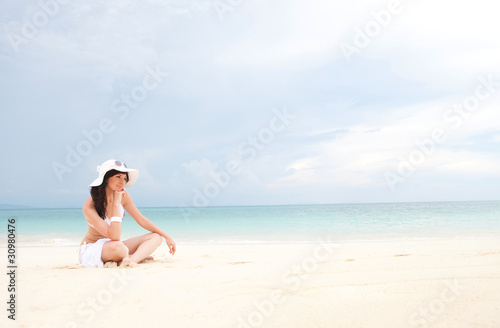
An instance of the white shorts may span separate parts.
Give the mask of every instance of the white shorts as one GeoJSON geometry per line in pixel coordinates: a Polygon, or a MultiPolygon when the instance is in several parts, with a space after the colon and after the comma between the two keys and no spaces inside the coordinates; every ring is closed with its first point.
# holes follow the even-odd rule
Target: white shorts
{"type": "Polygon", "coordinates": [[[93,243],[87,244],[85,241],[84,245],[81,245],[79,249],[79,261],[81,265],[87,268],[103,268],[104,263],[101,258],[103,245],[107,242],[112,240],[108,238],[102,238],[93,243]]]}

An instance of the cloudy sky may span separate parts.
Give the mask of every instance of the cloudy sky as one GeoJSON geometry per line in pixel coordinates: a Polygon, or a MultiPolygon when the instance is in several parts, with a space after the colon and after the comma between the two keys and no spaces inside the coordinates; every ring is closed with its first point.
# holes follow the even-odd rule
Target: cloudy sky
{"type": "Polygon", "coordinates": [[[424,201],[486,200],[499,199],[500,183],[500,28],[495,1],[430,1],[226,0],[214,1],[164,0],[131,1],[123,0],[69,3],[61,0],[23,1],[0,3],[1,137],[0,203],[47,207],[79,207],[88,195],[88,184],[97,176],[96,166],[109,158],[118,159],[140,170],[139,181],[129,190],[138,206],[197,206],[424,201]]]}

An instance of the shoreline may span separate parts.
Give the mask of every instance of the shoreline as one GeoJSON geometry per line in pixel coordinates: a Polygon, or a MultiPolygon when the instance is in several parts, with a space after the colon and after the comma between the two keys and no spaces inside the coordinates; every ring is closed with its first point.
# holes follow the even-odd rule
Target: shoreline
{"type": "MultiPolygon", "coordinates": [[[[350,237],[336,238],[323,238],[320,236],[313,240],[302,240],[298,241],[294,240],[260,240],[254,239],[232,240],[221,239],[219,240],[205,240],[201,241],[183,240],[176,241],[176,245],[198,245],[202,246],[219,245],[299,245],[317,244],[319,242],[346,244],[347,243],[376,243],[399,242],[414,242],[437,241],[475,240],[495,240],[500,236],[493,233],[489,233],[492,235],[453,236],[429,236],[425,237],[415,236],[401,236],[397,237],[393,236],[376,236],[364,238],[354,238],[350,237]]],[[[54,238],[54,241],[46,242],[17,242],[18,247],[79,247],[81,239],[74,239],[54,238]]],[[[6,243],[0,243],[0,249],[8,247],[6,243]]],[[[127,236],[123,239],[131,238],[127,236]]]]}

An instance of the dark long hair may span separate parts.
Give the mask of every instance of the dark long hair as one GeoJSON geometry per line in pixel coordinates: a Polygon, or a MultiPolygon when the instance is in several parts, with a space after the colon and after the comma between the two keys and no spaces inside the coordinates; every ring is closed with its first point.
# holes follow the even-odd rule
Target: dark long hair
{"type": "MultiPolygon", "coordinates": [[[[94,206],[99,216],[104,220],[106,216],[105,214],[107,206],[106,190],[107,184],[109,178],[118,174],[122,174],[125,173],[113,169],[107,172],[104,177],[101,185],[91,188],[90,193],[94,203],[94,206]]],[[[128,173],[125,172],[126,176],[126,180],[128,183],[129,179],[128,173]]]]}

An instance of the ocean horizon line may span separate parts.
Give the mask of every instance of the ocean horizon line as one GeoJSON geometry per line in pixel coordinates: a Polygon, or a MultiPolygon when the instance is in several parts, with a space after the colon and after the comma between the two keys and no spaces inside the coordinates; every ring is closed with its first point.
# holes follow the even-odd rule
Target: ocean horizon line
{"type": "MultiPolygon", "coordinates": [[[[355,205],[400,204],[415,204],[438,203],[470,203],[493,202],[499,202],[500,199],[490,199],[488,200],[444,200],[422,201],[403,201],[381,202],[350,202],[328,203],[308,203],[286,204],[277,204],[233,205],[229,205],[199,206],[136,206],[141,209],[157,209],[161,208],[172,209],[192,208],[199,209],[222,208],[234,208],[238,207],[242,208],[249,207],[268,207],[309,206],[323,206],[346,205],[355,205]]],[[[22,205],[0,204],[0,210],[57,210],[80,209],[82,207],[37,207],[26,205],[22,205]],[[7,205],[12,206],[12,208],[2,207],[7,205]]]]}

